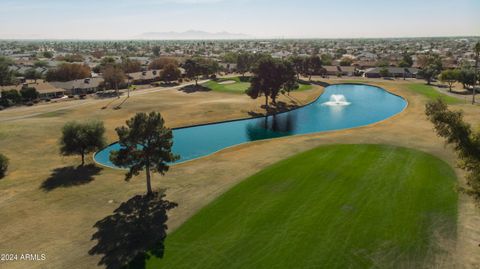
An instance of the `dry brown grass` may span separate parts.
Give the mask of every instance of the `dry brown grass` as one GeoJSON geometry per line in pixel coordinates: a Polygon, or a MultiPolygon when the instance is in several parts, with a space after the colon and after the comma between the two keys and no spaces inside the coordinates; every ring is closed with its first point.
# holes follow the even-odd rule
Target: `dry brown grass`
{"type": "MultiPolygon", "coordinates": [[[[89,256],[87,252],[96,243],[89,239],[95,231],[92,227],[96,222],[112,212],[120,203],[145,190],[144,177],[135,178],[130,182],[123,181],[123,171],[104,168],[89,182],[75,186],[61,187],[46,191],[40,187],[55,169],[78,164],[79,158],[59,156],[57,143],[62,125],[69,120],[102,119],[105,123],[109,141],[115,141],[114,129],[137,112],[155,110],[163,114],[169,126],[174,127],[236,118],[247,117],[249,111],[262,112],[259,106],[263,100],[254,101],[245,96],[213,92],[198,92],[189,94],[173,90],[165,90],[154,93],[132,97],[117,110],[112,108],[123,100],[116,100],[103,109],[111,100],[94,102],[60,112],[49,113],[35,117],[0,123],[0,148],[11,160],[10,173],[0,183],[0,252],[32,253],[47,253],[47,262],[9,263],[8,268],[95,268],[100,257],[89,256]]],[[[442,140],[436,137],[424,115],[423,108],[425,99],[404,89],[407,82],[399,81],[390,82],[377,80],[372,82],[408,99],[409,105],[405,112],[389,120],[365,127],[342,131],[306,135],[254,142],[227,149],[213,155],[174,166],[165,177],[154,176],[153,183],[155,188],[167,188],[167,199],[177,202],[180,206],[170,212],[169,228],[175,229],[199,209],[244,178],[275,162],[299,152],[324,144],[337,143],[383,143],[415,148],[438,156],[453,165],[455,157],[450,148],[445,148],[442,140]]],[[[467,197],[461,196],[458,241],[449,246],[460,267],[473,268],[480,263],[480,253],[477,246],[480,241],[480,233],[477,228],[480,223],[480,212],[467,197]]],[[[292,97],[299,105],[314,100],[321,92],[320,88],[309,91],[293,93],[292,97]]],[[[479,109],[466,105],[461,105],[471,123],[480,123],[479,109]]],[[[32,112],[19,110],[18,114],[32,112]]],[[[462,177],[462,172],[457,169],[457,173],[462,177]]],[[[284,98],[284,102],[293,102],[284,98]]],[[[0,117],[9,115],[0,113],[0,117]]]]}

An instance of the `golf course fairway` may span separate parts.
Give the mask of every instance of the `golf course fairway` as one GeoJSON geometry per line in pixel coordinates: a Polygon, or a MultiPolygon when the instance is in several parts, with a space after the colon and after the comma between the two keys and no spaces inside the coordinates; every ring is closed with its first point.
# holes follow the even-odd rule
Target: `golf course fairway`
{"type": "Polygon", "coordinates": [[[330,145],[316,148],[281,161],[246,179],[213,201],[168,236],[165,242],[164,258],[150,258],[147,262],[147,268],[400,268],[417,268],[431,265],[435,256],[444,254],[437,244],[438,238],[447,239],[456,237],[457,208],[456,177],[451,167],[443,161],[431,155],[415,150],[385,145],[330,145]]]}

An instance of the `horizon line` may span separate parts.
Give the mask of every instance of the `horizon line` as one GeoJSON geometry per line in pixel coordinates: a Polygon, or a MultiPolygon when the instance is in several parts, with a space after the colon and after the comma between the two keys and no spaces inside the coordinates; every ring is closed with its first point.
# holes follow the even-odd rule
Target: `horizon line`
{"type": "Polygon", "coordinates": [[[122,38],[103,39],[91,38],[1,38],[0,36],[0,41],[204,41],[202,40],[217,41],[229,40],[233,41],[254,40],[328,40],[351,39],[363,40],[368,39],[410,39],[433,38],[480,38],[480,35],[434,35],[430,36],[398,36],[376,37],[256,37],[234,38],[209,38],[187,39],[189,38],[181,39],[166,39],[122,38]]]}

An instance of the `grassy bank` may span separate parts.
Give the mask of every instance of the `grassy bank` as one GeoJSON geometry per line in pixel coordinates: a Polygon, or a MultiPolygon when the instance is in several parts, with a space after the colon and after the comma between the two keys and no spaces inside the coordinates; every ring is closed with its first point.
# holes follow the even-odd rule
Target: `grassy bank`
{"type": "Polygon", "coordinates": [[[455,238],[457,211],[457,195],[454,191],[455,176],[453,171],[447,164],[433,156],[415,150],[381,145],[332,145],[317,148],[284,160],[267,168],[242,182],[218,198],[190,219],[167,238],[164,259],[149,259],[147,268],[367,268],[375,267],[384,268],[396,267],[417,268],[432,262],[432,255],[438,254],[433,235],[455,238]]]}
{"type": "MultiPolygon", "coordinates": [[[[212,80],[207,82],[201,85],[203,86],[212,90],[212,91],[223,92],[243,94],[250,86],[249,77],[230,77],[228,78],[221,78],[217,80],[212,80]]],[[[314,87],[310,84],[304,83],[299,83],[299,88],[294,91],[303,91],[312,89],[314,87]]]]}
{"type": "Polygon", "coordinates": [[[439,92],[436,90],[431,86],[423,84],[411,84],[407,86],[409,90],[420,94],[426,97],[430,100],[435,100],[439,98],[443,100],[448,104],[458,104],[463,102],[459,99],[439,92]]]}

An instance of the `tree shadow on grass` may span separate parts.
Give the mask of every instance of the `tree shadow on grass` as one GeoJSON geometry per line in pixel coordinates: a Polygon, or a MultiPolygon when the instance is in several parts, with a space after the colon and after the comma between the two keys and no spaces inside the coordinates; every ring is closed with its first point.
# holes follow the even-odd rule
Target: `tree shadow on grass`
{"type": "Polygon", "coordinates": [[[128,268],[145,268],[146,260],[153,256],[162,258],[164,251],[164,241],[166,237],[167,225],[167,211],[176,207],[177,204],[163,199],[165,195],[162,193],[155,193],[152,195],[138,195],[123,203],[115,210],[113,214],[97,222],[94,226],[98,231],[92,236],[92,240],[97,240],[97,244],[93,248],[89,250],[89,255],[103,255],[98,265],[105,265],[107,269],[128,268]]]}
{"type": "Polygon", "coordinates": [[[116,110],[121,109],[122,105],[130,98],[128,96],[125,98],[124,99],[120,104],[117,105],[112,109],[116,110]]]}
{"type": "Polygon", "coordinates": [[[203,86],[201,85],[186,85],[178,90],[186,93],[205,92],[211,91],[211,89],[203,86]]]}
{"type": "Polygon", "coordinates": [[[56,188],[61,187],[69,187],[81,185],[86,184],[94,180],[94,176],[98,174],[103,169],[94,165],[93,163],[88,165],[75,167],[74,166],[70,166],[59,168],[54,169],[49,177],[42,183],[41,188],[45,191],[50,191],[56,188]]]}

